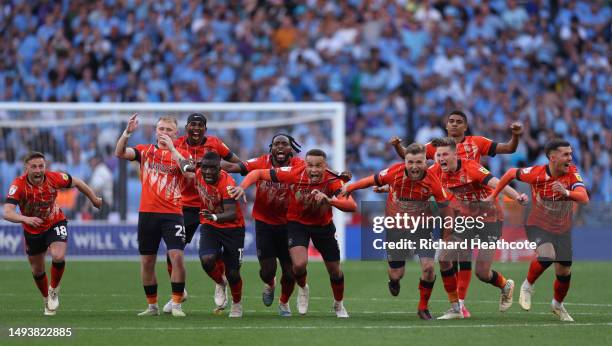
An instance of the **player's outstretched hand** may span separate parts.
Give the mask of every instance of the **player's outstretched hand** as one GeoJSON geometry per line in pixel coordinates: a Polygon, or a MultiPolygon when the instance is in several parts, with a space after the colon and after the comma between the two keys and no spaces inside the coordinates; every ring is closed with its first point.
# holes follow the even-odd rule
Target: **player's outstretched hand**
{"type": "Polygon", "coordinates": [[[38,227],[43,224],[43,220],[37,217],[25,217],[23,224],[24,223],[28,225],[29,226],[34,227],[38,227]]]}
{"type": "Polygon", "coordinates": [[[314,198],[317,203],[322,204],[323,202],[328,203],[332,200],[325,194],[319,190],[317,189],[315,189],[310,193],[314,195],[314,198]]]}
{"type": "Polygon", "coordinates": [[[386,185],[382,186],[374,186],[373,188],[373,192],[378,193],[388,193],[390,190],[389,185],[386,185]]]}
{"type": "Polygon", "coordinates": [[[523,124],[520,122],[513,122],[510,127],[514,135],[521,135],[523,132],[523,124]]]}
{"type": "Polygon", "coordinates": [[[524,193],[521,193],[517,199],[516,200],[519,204],[524,206],[528,204],[529,200],[528,196],[524,193]]]}
{"type": "Polygon", "coordinates": [[[398,136],[394,136],[388,141],[388,145],[389,144],[395,147],[399,145],[401,145],[401,140],[398,136]]]}
{"type": "Polygon", "coordinates": [[[134,113],[130,118],[129,120],[125,131],[129,134],[133,133],[137,128],[138,126],[138,113],[134,113]]]}
{"type": "Polygon", "coordinates": [[[93,201],[92,199],[92,204],[98,209],[100,209],[102,207],[103,203],[103,201],[101,197],[97,197],[97,195],[93,201]]]}
{"type": "Polygon", "coordinates": [[[239,186],[228,186],[227,189],[228,193],[233,199],[238,200],[242,198],[244,202],[247,202],[245,192],[243,188],[239,186]]]}

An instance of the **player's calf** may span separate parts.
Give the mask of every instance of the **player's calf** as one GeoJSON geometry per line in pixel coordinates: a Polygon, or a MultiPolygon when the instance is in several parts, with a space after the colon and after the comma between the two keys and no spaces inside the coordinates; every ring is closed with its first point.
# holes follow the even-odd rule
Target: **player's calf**
{"type": "Polygon", "coordinates": [[[389,291],[392,296],[398,296],[400,292],[400,280],[403,278],[405,265],[405,261],[389,261],[388,264],[389,265],[388,272],[389,279],[388,283],[388,287],[389,291]]]}
{"type": "Polygon", "coordinates": [[[232,303],[230,312],[229,317],[242,317],[242,304],[241,306],[242,288],[243,282],[240,275],[239,270],[235,269],[229,269],[226,274],[229,285],[231,291],[232,299],[232,303]]]}

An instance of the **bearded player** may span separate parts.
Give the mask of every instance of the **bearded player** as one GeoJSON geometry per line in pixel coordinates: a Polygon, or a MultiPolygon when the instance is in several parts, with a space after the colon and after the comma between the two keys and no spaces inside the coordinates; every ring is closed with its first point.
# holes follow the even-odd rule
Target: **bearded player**
{"type": "MultiPolygon", "coordinates": [[[[174,145],[177,149],[189,152],[191,158],[195,163],[199,163],[206,152],[215,152],[226,161],[233,162],[240,162],[240,160],[218,137],[206,135],[207,129],[207,120],[204,114],[198,113],[193,113],[188,116],[185,128],[186,135],[180,137],[174,141],[174,145]]],[[[185,186],[182,192],[183,214],[185,229],[185,241],[186,245],[190,243],[200,223],[200,200],[194,181],[190,179],[185,181],[185,186]]],[[[216,284],[214,300],[217,305],[222,305],[227,301],[226,288],[227,283],[223,280],[220,286],[216,284]]],[[[172,264],[169,255],[167,255],[167,269],[170,276],[172,276],[172,264]]],[[[163,310],[166,313],[171,313],[172,298],[168,303],[164,305],[163,310]]],[[[216,264],[219,271],[224,272],[223,262],[219,259],[216,264]]],[[[187,297],[186,289],[183,296],[183,302],[187,297]]]]}
{"type": "Polygon", "coordinates": [[[548,164],[518,169],[514,167],[504,174],[493,194],[495,196],[514,179],[527,183],[531,186],[533,206],[527,219],[526,228],[528,239],[537,244],[536,252],[538,257],[531,262],[526,278],[521,286],[519,298],[519,304],[525,310],[530,310],[534,284],[543,272],[554,263],[556,278],[553,286],[554,295],[551,305],[552,312],[559,317],[561,321],[572,322],[573,318],[569,315],[563,303],[570,286],[572,259],[572,244],[571,231],[574,203],[586,204],[590,201],[583,181],[576,168],[572,163],[572,150],[569,142],[562,139],[553,139],[544,146],[545,154],[549,160],[548,164]]]}
{"type": "Polygon", "coordinates": [[[290,185],[290,190],[287,214],[288,243],[290,256],[292,261],[292,271],[298,286],[298,312],[303,315],[307,313],[309,300],[309,288],[306,282],[308,257],[308,247],[311,240],[321,255],[328,271],[334,298],[333,308],[337,317],[346,318],[348,314],[343,304],[344,286],[344,276],[340,266],[340,252],[335,235],[335,227],[332,220],[332,206],[346,212],[355,212],[356,204],[352,197],[339,197],[343,183],[340,177],[327,171],[327,157],[324,151],[317,149],[307,151],[305,158],[306,165],[295,167],[283,167],[272,169],[260,169],[251,171],[239,186],[230,190],[230,195],[237,199],[244,198],[244,189],[261,180],[290,185]]]}
{"type": "Polygon", "coordinates": [[[10,222],[23,224],[26,252],[31,268],[35,283],[43,297],[45,303],[44,315],[50,316],[55,315],[59,304],[59,286],[65,267],[65,255],[67,247],[68,230],[66,217],[56,202],[58,190],[75,187],[89,199],[96,208],[100,208],[102,204],[102,198],[96,196],[92,189],[80,179],[66,173],[47,171],[47,162],[43,154],[39,152],[30,152],[24,159],[25,174],[12,181],[4,207],[4,219],[10,222]],[[45,255],[49,249],[52,258],[50,286],[45,270],[45,255]],[[19,205],[20,213],[15,210],[19,205]]]}
{"type": "Polygon", "coordinates": [[[148,304],[147,309],[138,316],[154,316],[159,314],[155,265],[160,241],[164,240],[173,268],[171,276],[172,297],[171,312],[174,317],[185,317],[182,306],[185,284],[184,251],[185,241],[185,231],[182,212],[182,191],[185,185],[185,179],[193,178],[193,173],[187,171],[188,165],[183,163],[190,159],[189,152],[176,149],[172,144],[178,132],[176,119],[172,117],[161,117],[156,124],[157,144],[140,144],[133,147],[127,147],[128,139],[138,126],[137,113],[129,119],[127,126],[116,145],[115,155],[122,159],[139,162],[142,192],[139,210],[138,231],[138,245],[141,258],[141,277],[148,304]]]}
{"type": "MultiPolygon", "coordinates": [[[[501,237],[503,214],[496,200],[491,201],[490,197],[499,181],[489,171],[474,160],[459,159],[457,154],[456,143],[451,137],[433,139],[432,144],[436,149],[436,164],[429,169],[439,176],[443,186],[453,194],[457,201],[459,215],[465,217],[482,218],[483,224],[482,228],[475,227],[459,232],[456,227],[453,236],[458,240],[477,238],[485,242],[496,242],[501,237]]],[[[514,287],[514,280],[507,279],[499,272],[491,269],[495,249],[479,249],[476,261],[476,276],[483,282],[488,283],[500,289],[501,293],[500,297],[499,310],[504,313],[511,307],[514,287]]],[[[440,259],[440,268],[442,276],[454,275],[454,269],[448,257],[440,259]]],[[[522,204],[526,203],[528,199],[526,195],[517,193],[514,189],[507,187],[503,190],[506,195],[522,204]]],[[[453,306],[450,310],[438,319],[447,319],[464,318],[462,311],[453,306]]],[[[462,255],[460,259],[464,260],[466,256],[462,255]]]]}
{"type": "MultiPolygon", "coordinates": [[[[498,154],[511,154],[515,152],[518,146],[519,141],[523,131],[523,125],[519,122],[515,122],[510,125],[512,136],[510,140],[506,143],[497,143],[488,138],[481,136],[466,136],[468,129],[468,122],[467,115],[463,112],[459,110],[454,110],[447,116],[446,127],[447,135],[455,141],[457,145],[457,154],[460,159],[480,161],[482,156],[488,156],[493,157],[498,154]]],[[[464,303],[472,276],[472,263],[468,261],[454,262],[457,275],[459,297],[464,317],[469,318],[470,314],[464,303]]],[[[388,142],[393,145],[398,155],[403,158],[405,154],[405,149],[401,144],[399,137],[394,137],[388,142]]],[[[436,149],[431,142],[426,144],[426,155],[428,160],[434,160],[436,149]]]]}
{"type": "MultiPolygon", "coordinates": [[[[449,196],[445,191],[438,177],[428,170],[425,154],[425,148],[422,144],[412,143],[406,149],[405,162],[395,164],[376,174],[362,179],[352,184],[343,186],[341,195],[346,196],[356,190],[376,186],[389,185],[390,189],[386,203],[385,216],[394,216],[398,214],[407,214],[417,217],[424,217],[431,216],[432,212],[428,201],[430,197],[434,198],[443,215],[447,215],[450,211],[447,207],[449,203],[449,196]]],[[[436,277],[434,270],[435,248],[417,248],[415,252],[419,255],[422,273],[418,287],[420,293],[417,314],[422,320],[431,320],[432,318],[428,308],[428,304],[436,277]]],[[[404,254],[390,253],[388,262],[389,290],[394,297],[400,293],[400,281],[404,275],[406,258],[413,254],[404,254]]],[[[410,231],[387,230],[387,234],[394,233],[403,234],[399,237],[403,240],[407,238],[414,239],[418,245],[421,238],[432,240],[431,229],[419,229],[409,236],[410,231]]]]}
{"type": "MultiPolygon", "coordinates": [[[[259,180],[256,185],[257,189],[252,214],[255,221],[257,254],[260,265],[259,275],[264,284],[262,296],[264,305],[269,306],[273,303],[276,280],[277,258],[281,266],[282,274],[280,281],[281,285],[281,295],[279,299],[279,316],[288,317],[292,315],[288,301],[294,289],[295,283],[292,272],[292,262],[289,254],[287,228],[287,211],[290,188],[288,184],[259,180]]],[[[281,133],[274,136],[269,147],[271,153],[236,164],[222,163],[223,169],[229,172],[245,175],[254,170],[261,169],[271,169],[283,167],[296,167],[305,165],[304,160],[294,155],[300,152],[300,146],[291,135],[281,133]]]]}

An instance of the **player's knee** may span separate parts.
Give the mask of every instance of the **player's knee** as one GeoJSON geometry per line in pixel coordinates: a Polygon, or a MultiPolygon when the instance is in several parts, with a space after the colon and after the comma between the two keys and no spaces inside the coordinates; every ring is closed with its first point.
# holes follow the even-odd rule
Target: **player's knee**
{"type": "Polygon", "coordinates": [[[63,253],[53,254],[52,252],[52,261],[57,263],[60,262],[64,262],[65,260],[65,254],[63,253]]]}
{"type": "Polygon", "coordinates": [[[389,279],[395,281],[401,280],[403,277],[403,271],[397,270],[389,270],[388,275],[389,273],[389,279]]]}
{"type": "Polygon", "coordinates": [[[567,276],[571,274],[571,261],[558,261],[555,269],[556,275],[563,276],[567,276]]]}
{"type": "Polygon", "coordinates": [[[429,281],[431,281],[435,275],[435,272],[433,263],[431,264],[424,264],[422,268],[422,273],[424,278],[425,278],[429,281]]]}
{"type": "Polygon", "coordinates": [[[541,257],[553,259],[556,258],[556,254],[553,245],[549,243],[545,243],[545,244],[540,245],[536,250],[538,257],[541,257]]]}
{"type": "Polygon", "coordinates": [[[440,271],[442,272],[450,270],[453,268],[453,263],[448,261],[440,261],[439,264],[440,271]]]}
{"type": "Polygon", "coordinates": [[[300,262],[295,262],[294,261],[292,270],[295,275],[298,275],[304,273],[306,270],[307,262],[305,261],[298,261],[300,262]]]}
{"type": "Polygon", "coordinates": [[[141,259],[142,266],[145,268],[153,268],[156,262],[156,260],[155,256],[142,256],[141,259]]]}
{"type": "Polygon", "coordinates": [[[172,264],[176,266],[177,265],[182,265],[184,256],[182,251],[171,251],[168,255],[172,264]]]}
{"type": "Polygon", "coordinates": [[[489,282],[489,281],[491,278],[491,274],[490,270],[477,270],[476,273],[477,278],[481,281],[484,282],[489,282]]]}
{"type": "Polygon", "coordinates": [[[230,285],[233,285],[237,283],[241,280],[241,278],[239,270],[235,269],[228,269],[230,270],[226,270],[226,276],[227,280],[230,285]]]}
{"type": "Polygon", "coordinates": [[[291,266],[292,265],[284,265],[286,266],[282,266],[282,277],[286,279],[287,280],[294,280],[293,272],[291,266]]]}
{"type": "Polygon", "coordinates": [[[273,270],[269,267],[262,267],[259,272],[260,277],[262,281],[267,282],[272,281],[275,276],[275,270],[273,270]]]}
{"type": "Polygon", "coordinates": [[[338,281],[343,279],[344,277],[343,273],[341,270],[337,270],[339,271],[330,272],[330,280],[333,281],[338,281]]]}
{"type": "Polygon", "coordinates": [[[216,259],[214,255],[209,255],[205,256],[201,256],[200,258],[200,262],[202,267],[205,272],[209,273],[213,271],[215,266],[215,263],[216,259]]]}
{"type": "Polygon", "coordinates": [[[42,266],[32,266],[32,273],[34,277],[38,277],[42,276],[45,272],[44,267],[42,266]]]}

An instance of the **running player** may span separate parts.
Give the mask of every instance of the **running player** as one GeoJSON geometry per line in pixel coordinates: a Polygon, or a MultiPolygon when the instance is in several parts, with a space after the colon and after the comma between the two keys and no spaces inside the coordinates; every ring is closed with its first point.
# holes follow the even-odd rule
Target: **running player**
{"type": "MultiPolygon", "coordinates": [[[[499,180],[491,175],[488,170],[473,160],[458,159],[457,155],[456,142],[450,137],[434,139],[431,144],[436,148],[436,164],[429,169],[439,176],[443,186],[453,193],[458,203],[460,216],[483,217],[484,229],[474,227],[461,233],[455,228],[454,237],[463,240],[478,237],[481,241],[496,242],[501,236],[503,215],[495,200],[488,203],[484,201],[491,195],[499,180]]],[[[501,312],[507,311],[512,304],[512,298],[514,287],[514,280],[507,279],[500,273],[491,269],[493,257],[495,250],[479,249],[476,264],[476,275],[481,281],[499,288],[501,292],[499,308],[501,312]]],[[[507,186],[504,192],[513,199],[526,204],[528,197],[524,194],[520,194],[507,186]]],[[[454,307],[438,319],[445,319],[464,318],[463,313],[454,307]]],[[[454,272],[452,264],[445,258],[440,261],[440,269],[443,276],[450,275],[449,271],[454,272]]]]}
{"type": "Polygon", "coordinates": [[[340,252],[335,236],[335,227],[332,220],[332,206],[349,213],[356,210],[356,204],[352,197],[339,197],[342,185],[341,178],[327,171],[326,153],[319,149],[312,149],[306,153],[305,159],[306,165],[297,167],[282,167],[274,169],[259,169],[250,172],[239,186],[230,190],[230,195],[237,199],[244,197],[244,189],[260,180],[290,184],[290,191],[287,215],[288,241],[289,250],[293,266],[293,274],[298,285],[298,312],[303,315],[307,313],[309,300],[309,288],[306,282],[308,257],[308,247],[311,239],[322,256],[329,274],[334,300],[333,308],[336,313],[337,317],[349,317],[343,304],[344,284],[344,276],[340,266],[340,252]]]}
{"type": "MultiPolygon", "coordinates": [[[[425,155],[425,148],[422,144],[412,143],[406,149],[405,162],[395,164],[376,174],[362,179],[352,184],[343,186],[341,195],[346,196],[356,190],[376,186],[389,185],[390,189],[386,202],[385,215],[408,214],[416,217],[432,215],[429,198],[433,196],[443,214],[447,214],[449,198],[438,177],[428,170],[425,155]]],[[[428,304],[435,281],[434,263],[435,249],[417,248],[415,252],[419,255],[422,273],[418,287],[420,294],[420,298],[417,311],[417,315],[424,320],[432,320],[431,314],[428,309],[428,304]]],[[[404,274],[406,253],[401,254],[390,253],[388,265],[389,289],[393,296],[397,296],[400,291],[400,281],[404,274]]],[[[415,239],[418,245],[420,239],[432,239],[431,229],[419,229],[417,233],[410,237],[415,239]]],[[[410,229],[406,232],[402,232],[401,239],[409,237],[410,229]]],[[[387,232],[396,232],[398,230],[388,230],[387,232]]]]}
{"type": "MultiPolygon", "coordinates": [[[[455,140],[457,144],[457,154],[460,159],[480,161],[482,156],[488,156],[492,157],[498,154],[510,154],[516,151],[521,136],[523,131],[523,125],[519,122],[515,122],[511,124],[512,138],[506,143],[497,143],[488,138],[481,136],[466,136],[468,129],[468,124],[467,115],[463,112],[459,110],[454,110],[448,115],[446,125],[446,130],[449,137],[455,140]]],[[[454,262],[457,275],[459,297],[464,317],[469,318],[470,314],[464,303],[472,276],[472,263],[468,261],[454,262]]],[[[393,145],[398,155],[403,158],[404,157],[405,149],[401,144],[399,137],[394,137],[388,142],[393,145]]],[[[436,150],[431,142],[426,144],[426,155],[428,160],[434,160],[436,150]]]]}
{"type": "Polygon", "coordinates": [[[551,304],[552,312],[559,317],[561,321],[574,321],[566,310],[563,301],[569,289],[571,277],[572,253],[572,244],[571,231],[574,202],[587,205],[589,198],[584,183],[576,168],[572,163],[572,150],[569,142],[562,139],[554,139],[546,144],[545,149],[546,156],[549,160],[548,164],[518,169],[514,168],[508,170],[501,179],[493,194],[494,197],[514,179],[527,183],[531,186],[533,205],[526,223],[526,228],[528,239],[537,244],[536,252],[538,257],[531,262],[527,276],[521,287],[519,298],[519,303],[524,310],[530,310],[534,284],[541,274],[554,262],[556,278],[554,282],[554,297],[551,304]]]}
{"type": "Polygon", "coordinates": [[[171,312],[173,316],[180,317],[185,316],[181,305],[185,284],[184,251],[185,241],[185,230],[183,220],[181,195],[185,182],[185,177],[193,177],[193,173],[187,173],[188,164],[178,164],[190,158],[189,153],[183,150],[179,151],[173,146],[173,140],[177,134],[177,120],[172,117],[162,117],[157,121],[156,128],[157,144],[140,144],[133,147],[127,147],[128,139],[137,128],[138,124],[137,114],[134,114],[129,120],[126,128],[116,145],[115,155],[120,158],[140,162],[140,177],[142,185],[142,192],[139,211],[138,232],[139,252],[141,256],[141,277],[149,307],[138,316],[159,315],[157,292],[157,281],[155,273],[155,264],[160,241],[164,240],[174,269],[171,276],[172,300],[171,312]]]}
{"type": "Polygon", "coordinates": [[[96,208],[100,208],[102,204],[102,198],[96,196],[92,189],[79,178],[73,177],[66,173],[47,171],[47,162],[43,154],[39,152],[30,152],[24,159],[25,173],[13,181],[9,189],[4,208],[4,219],[11,222],[23,224],[26,251],[36,285],[42,294],[45,303],[44,315],[55,315],[59,304],[59,286],[65,267],[65,255],[67,247],[68,230],[66,217],[56,202],[58,190],[75,187],[89,199],[96,208]],[[50,248],[52,260],[50,286],[45,271],[45,255],[50,248]],[[15,210],[19,205],[20,213],[15,210]]]}
{"type": "MultiPolygon", "coordinates": [[[[288,301],[294,289],[295,283],[292,272],[292,265],[289,253],[287,233],[287,213],[289,189],[289,184],[262,181],[258,181],[256,196],[253,208],[252,215],[255,220],[257,254],[260,265],[259,275],[264,284],[262,296],[264,305],[269,306],[273,303],[276,280],[277,258],[280,263],[282,272],[281,281],[281,295],[279,299],[279,316],[288,317],[292,315],[288,301]]],[[[241,173],[243,176],[256,169],[270,169],[282,167],[296,167],[305,165],[304,160],[293,155],[300,152],[300,146],[292,136],[281,133],[274,136],[269,147],[271,153],[236,164],[222,163],[224,170],[233,173],[241,173]]]]}
{"type": "MultiPolygon", "coordinates": [[[[224,160],[231,162],[240,162],[240,159],[218,138],[214,136],[206,136],[207,127],[207,120],[204,114],[198,113],[192,113],[188,117],[185,127],[186,135],[180,137],[174,141],[174,145],[177,149],[189,152],[194,163],[199,163],[206,152],[215,152],[221,156],[224,160]]],[[[200,223],[200,199],[193,180],[187,180],[184,188],[182,192],[183,214],[185,229],[185,241],[186,245],[190,243],[200,223]]],[[[226,301],[226,283],[224,280],[221,285],[216,285],[215,292],[215,301],[218,306],[226,301]]],[[[172,275],[172,264],[169,255],[166,255],[167,269],[170,276],[172,275]]],[[[171,310],[172,299],[168,303],[164,305],[163,311],[170,314],[171,310]]],[[[224,272],[223,263],[219,258],[216,264],[221,272],[224,272]]],[[[183,302],[187,297],[186,289],[183,296],[183,302]]]]}
{"type": "MultiPolygon", "coordinates": [[[[232,303],[229,317],[242,317],[243,312],[241,303],[242,289],[242,280],[240,274],[244,245],[245,231],[244,219],[239,202],[233,199],[229,193],[230,189],[236,185],[234,179],[227,173],[220,168],[220,156],[214,152],[208,152],[204,156],[196,173],[196,185],[201,202],[201,215],[200,220],[201,224],[199,254],[202,267],[218,286],[223,284],[223,273],[216,264],[217,258],[221,258],[225,267],[225,274],[231,290],[232,298],[232,303]]],[[[215,312],[223,310],[226,302],[222,304],[217,304],[215,312]]]]}

